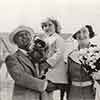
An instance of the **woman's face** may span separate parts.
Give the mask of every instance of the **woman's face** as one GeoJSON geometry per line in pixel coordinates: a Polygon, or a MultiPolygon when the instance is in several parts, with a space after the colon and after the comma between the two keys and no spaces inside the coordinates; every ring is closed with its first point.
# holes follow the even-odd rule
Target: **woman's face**
{"type": "Polygon", "coordinates": [[[43,28],[42,28],[45,33],[49,35],[53,33],[55,33],[55,25],[49,20],[43,23],[41,24],[43,24],[43,28]]]}
{"type": "Polygon", "coordinates": [[[81,46],[87,46],[89,43],[89,38],[90,40],[89,33],[89,32],[87,28],[86,27],[82,27],[84,28],[81,28],[77,34],[78,45],[79,44],[81,46]]]}

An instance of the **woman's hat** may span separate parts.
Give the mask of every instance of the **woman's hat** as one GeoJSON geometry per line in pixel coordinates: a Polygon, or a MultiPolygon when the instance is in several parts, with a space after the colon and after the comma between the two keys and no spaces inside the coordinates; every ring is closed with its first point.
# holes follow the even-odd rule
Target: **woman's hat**
{"type": "Polygon", "coordinates": [[[23,31],[27,31],[32,35],[34,35],[35,34],[33,29],[29,27],[23,25],[18,27],[12,32],[11,33],[9,36],[9,39],[12,44],[15,44],[14,39],[15,35],[19,32],[23,31]]]}
{"type": "Polygon", "coordinates": [[[93,29],[91,25],[86,25],[83,27],[71,36],[75,39],[77,39],[77,35],[81,33],[81,32],[79,31],[84,30],[88,29],[90,38],[93,38],[95,35],[95,31],[94,33],[93,29]]]}

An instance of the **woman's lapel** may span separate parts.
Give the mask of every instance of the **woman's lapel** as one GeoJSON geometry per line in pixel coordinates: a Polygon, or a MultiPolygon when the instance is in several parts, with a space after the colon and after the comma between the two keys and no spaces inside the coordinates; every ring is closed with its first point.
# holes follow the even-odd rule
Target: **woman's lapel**
{"type": "Polygon", "coordinates": [[[70,58],[75,62],[79,64],[81,64],[79,60],[79,51],[80,50],[76,49],[72,51],[69,55],[70,58]]]}

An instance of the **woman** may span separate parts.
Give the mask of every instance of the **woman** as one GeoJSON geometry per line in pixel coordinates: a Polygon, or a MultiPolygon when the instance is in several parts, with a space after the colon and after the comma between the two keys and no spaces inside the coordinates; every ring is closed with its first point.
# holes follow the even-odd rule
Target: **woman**
{"type": "Polygon", "coordinates": [[[73,37],[76,41],[77,39],[78,44],[78,48],[74,50],[69,54],[68,59],[68,75],[69,85],[68,100],[94,100],[93,82],[91,76],[90,76],[86,73],[82,67],[80,62],[79,59],[79,58],[81,54],[80,50],[84,49],[83,50],[84,52],[85,48],[88,48],[94,45],[90,43],[90,39],[94,37],[95,36],[95,32],[94,34],[92,27],[90,25],[86,25],[83,27],[73,35],[73,37]]]}
{"type": "MultiPolygon", "coordinates": [[[[64,63],[64,55],[63,57],[64,49],[64,41],[62,37],[60,36],[60,32],[61,28],[57,21],[57,20],[49,18],[47,18],[41,25],[42,29],[46,35],[44,40],[46,41],[46,42],[49,46],[49,50],[47,56],[48,57],[47,61],[50,66],[51,64],[51,67],[47,73],[46,77],[47,79],[48,80],[55,84],[56,89],[51,89],[51,90],[48,94],[48,95],[51,94],[49,95],[53,94],[54,98],[52,99],[56,100],[63,100],[64,92],[66,88],[67,81],[66,72],[67,72],[66,67],[64,63]],[[62,93],[58,94],[60,93],[55,93],[58,92],[58,91],[62,93]],[[59,90],[57,91],[55,90],[59,90]],[[56,96],[56,99],[55,98],[56,96]]],[[[50,98],[46,99],[46,100],[50,100],[48,99],[50,98]]],[[[43,100],[45,100],[44,98],[43,100]]]]}

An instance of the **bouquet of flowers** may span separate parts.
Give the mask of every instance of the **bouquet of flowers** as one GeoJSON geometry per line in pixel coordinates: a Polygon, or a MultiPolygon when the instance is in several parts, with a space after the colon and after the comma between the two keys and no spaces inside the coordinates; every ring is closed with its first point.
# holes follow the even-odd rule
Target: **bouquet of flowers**
{"type": "Polygon", "coordinates": [[[80,56],[79,61],[80,61],[83,68],[89,75],[94,74],[92,73],[100,71],[100,48],[99,48],[95,45],[93,45],[89,48],[87,48],[82,51],[81,49],[80,52],[84,52],[85,53],[80,53],[80,56]]]}
{"type": "MultiPolygon", "coordinates": [[[[90,47],[83,50],[80,50],[80,55],[79,60],[81,63],[82,67],[88,74],[89,75],[93,76],[92,75],[92,74],[100,72],[100,48],[99,48],[95,45],[91,45],[90,47]]],[[[93,78],[95,84],[94,85],[96,89],[96,95],[95,100],[100,100],[100,83],[99,85],[100,81],[100,80],[97,80],[93,78]]]]}

